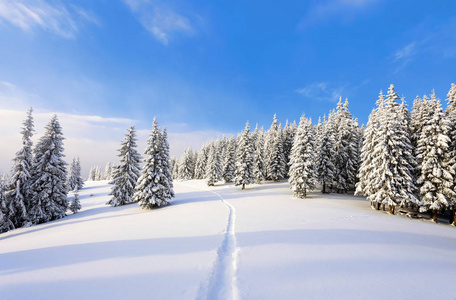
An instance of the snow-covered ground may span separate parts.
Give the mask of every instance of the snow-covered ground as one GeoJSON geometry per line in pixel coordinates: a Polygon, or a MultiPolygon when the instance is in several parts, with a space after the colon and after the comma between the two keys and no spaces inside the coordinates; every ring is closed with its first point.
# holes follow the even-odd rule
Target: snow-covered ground
{"type": "Polygon", "coordinates": [[[29,228],[19,229],[0,235],[0,299],[237,299],[387,299],[454,299],[456,295],[456,228],[373,211],[364,198],[345,195],[312,193],[308,199],[293,198],[287,182],[251,185],[245,190],[226,184],[208,188],[203,181],[175,182],[176,197],[170,206],[145,212],[136,204],[113,208],[105,205],[110,189],[106,182],[88,182],[80,194],[82,211],[63,219],[29,228]]]}

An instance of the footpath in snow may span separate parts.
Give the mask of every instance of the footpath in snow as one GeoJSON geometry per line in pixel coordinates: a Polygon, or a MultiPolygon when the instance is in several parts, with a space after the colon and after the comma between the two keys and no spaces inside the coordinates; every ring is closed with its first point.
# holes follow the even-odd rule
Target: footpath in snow
{"type": "Polygon", "coordinates": [[[203,181],[175,182],[176,197],[170,206],[150,211],[141,210],[136,204],[113,208],[105,205],[110,189],[106,182],[89,182],[80,194],[82,211],[61,220],[0,234],[0,299],[275,299],[317,299],[326,298],[349,299],[413,299],[417,298],[452,299],[456,296],[456,231],[454,227],[395,216],[372,210],[364,198],[345,195],[311,193],[308,199],[293,198],[287,182],[251,185],[244,190],[225,183],[208,188],[203,181]]]}

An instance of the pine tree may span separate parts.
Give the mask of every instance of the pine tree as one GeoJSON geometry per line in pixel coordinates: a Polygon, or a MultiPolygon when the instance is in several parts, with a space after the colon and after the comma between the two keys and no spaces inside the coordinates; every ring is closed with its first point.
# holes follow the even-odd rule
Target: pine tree
{"type": "Polygon", "coordinates": [[[137,150],[136,137],[136,132],[134,126],[131,126],[121,143],[121,147],[118,151],[119,162],[114,169],[113,176],[112,174],[113,179],[108,183],[112,185],[112,187],[110,195],[114,196],[106,203],[114,207],[133,202],[132,198],[135,192],[135,186],[140,174],[140,163],[141,157],[137,150]]]}
{"type": "Polygon", "coordinates": [[[103,180],[103,174],[99,166],[96,166],[95,171],[95,181],[99,181],[103,180]]]}
{"type": "Polygon", "coordinates": [[[164,148],[162,135],[159,128],[156,118],[154,118],[152,131],[147,142],[147,146],[144,153],[145,155],[144,164],[141,175],[138,180],[136,187],[136,191],[133,198],[144,209],[151,209],[154,207],[158,207],[168,205],[171,198],[172,193],[171,183],[167,176],[169,165],[168,160],[167,162],[164,148]]]}
{"type": "MultiPolygon", "coordinates": [[[[447,99],[448,105],[446,111],[446,117],[450,124],[449,134],[448,135],[450,139],[449,153],[447,154],[451,157],[456,157],[456,85],[452,84],[449,92],[447,95],[447,99]]],[[[450,210],[449,215],[449,223],[456,226],[456,199],[451,197],[450,207],[449,205],[450,210]]],[[[456,190],[456,176],[454,176],[454,186],[456,190]]]]}
{"type": "Polygon", "coordinates": [[[218,182],[221,178],[222,171],[219,150],[217,146],[217,142],[212,142],[211,145],[208,158],[206,173],[207,185],[210,186],[214,186],[216,182],[218,182]]]}
{"type": "Polygon", "coordinates": [[[439,213],[450,206],[450,199],[456,197],[454,190],[454,157],[449,156],[450,138],[447,136],[450,129],[450,123],[448,119],[444,117],[440,101],[436,97],[434,92],[430,100],[424,105],[428,107],[426,111],[432,115],[425,121],[418,143],[418,148],[417,153],[421,163],[419,166],[420,170],[420,176],[417,182],[420,187],[420,193],[423,204],[420,209],[422,211],[430,211],[433,219],[436,222],[439,213]]]}
{"type": "Polygon", "coordinates": [[[170,158],[170,149],[168,140],[168,136],[166,127],[165,127],[162,134],[162,138],[163,156],[165,168],[164,169],[164,173],[167,178],[169,184],[168,195],[169,199],[173,198],[175,197],[173,179],[172,170],[172,166],[170,158]]]}
{"type": "Polygon", "coordinates": [[[265,163],[266,179],[268,180],[272,180],[272,178],[270,172],[271,166],[273,163],[272,153],[275,145],[275,138],[279,128],[278,125],[278,121],[276,115],[277,114],[274,114],[272,123],[270,129],[266,132],[265,136],[264,151],[265,163]]]}
{"type": "MultiPolygon", "coordinates": [[[[289,164],[292,146],[293,146],[294,137],[296,132],[296,127],[294,127],[288,123],[287,119],[285,127],[283,131],[283,148],[285,163],[285,177],[289,172],[289,164]]],[[[294,122],[294,126],[296,125],[294,122]]]]}
{"type": "Polygon", "coordinates": [[[242,185],[242,189],[244,190],[246,185],[250,184],[254,182],[253,164],[254,160],[253,144],[250,137],[250,127],[247,121],[244,131],[240,135],[238,141],[238,147],[236,153],[236,164],[235,181],[235,185],[242,185]]]}
{"type": "Polygon", "coordinates": [[[33,224],[41,223],[65,217],[68,204],[66,195],[68,191],[65,184],[67,176],[66,163],[63,159],[64,155],[63,141],[64,139],[61,127],[56,116],[55,114],[45,128],[46,130],[45,134],[41,137],[34,150],[35,157],[32,170],[32,177],[30,189],[30,202],[29,221],[33,224]]]}
{"type": "Polygon", "coordinates": [[[210,146],[207,142],[206,144],[202,146],[201,150],[199,152],[195,166],[195,179],[204,179],[206,175],[206,169],[210,148],[210,146]]]}
{"type": "Polygon", "coordinates": [[[254,175],[255,181],[257,184],[261,184],[261,182],[265,179],[266,171],[265,173],[264,152],[264,136],[263,129],[261,129],[258,133],[256,141],[254,157],[254,175]]]}
{"type": "Polygon", "coordinates": [[[78,197],[79,195],[77,190],[73,190],[74,196],[69,205],[69,210],[74,214],[78,212],[81,208],[81,205],[78,197]]]}
{"type": "Polygon", "coordinates": [[[289,182],[293,191],[295,196],[302,198],[306,198],[307,191],[315,189],[317,181],[317,174],[315,169],[314,144],[314,136],[313,127],[311,121],[307,119],[303,115],[300,120],[300,123],[297,130],[292,149],[290,161],[289,182]]]}
{"type": "Polygon", "coordinates": [[[66,184],[69,190],[80,189],[83,185],[83,181],[81,177],[81,172],[79,158],[73,158],[73,160],[69,167],[68,176],[66,184]]]}
{"type": "Polygon", "coordinates": [[[0,177],[0,233],[6,232],[15,228],[13,223],[10,219],[9,217],[9,213],[6,195],[7,187],[7,185],[4,178],[0,177]]]}
{"type": "Polygon", "coordinates": [[[236,167],[236,141],[234,137],[234,136],[227,141],[226,148],[225,159],[223,162],[223,173],[222,177],[223,179],[226,183],[231,182],[234,180],[236,167]]]}
{"type": "Polygon", "coordinates": [[[110,162],[108,162],[105,167],[105,169],[103,175],[103,180],[111,180],[112,178],[112,163],[110,162]]]}
{"type": "Polygon", "coordinates": [[[283,179],[286,175],[286,164],[283,147],[283,139],[281,126],[279,125],[278,129],[273,136],[272,143],[270,143],[271,147],[269,159],[269,163],[267,171],[271,180],[276,181],[283,179]]]}
{"type": "Polygon", "coordinates": [[[189,146],[185,151],[182,156],[180,160],[179,171],[179,175],[180,179],[187,180],[189,180],[193,179],[194,174],[193,163],[193,154],[191,146],[189,146]]]}
{"type": "Polygon", "coordinates": [[[316,163],[318,178],[319,181],[322,185],[322,193],[329,193],[328,186],[331,186],[333,184],[335,173],[335,168],[333,163],[331,159],[335,156],[334,147],[334,141],[330,126],[324,126],[328,124],[321,125],[319,136],[319,146],[317,150],[317,163],[316,163]]]}
{"type": "Polygon", "coordinates": [[[27,118],[23,123],[21,134],[22,134],[22,148],[16,154],[12,170],[10,187],[8,193],[4,196],[8,198],[9,206],[9,220],[12,221],[16,228],[24,226],[27,222],[28,214],[28,210],[30,209],[29,196],[29,190],[31,182],[31,171],[33,162],[32,145],[31,139],[33,135],[34,127],[32,113],[32,108],[30,108],[27,114],[27,118]]]}

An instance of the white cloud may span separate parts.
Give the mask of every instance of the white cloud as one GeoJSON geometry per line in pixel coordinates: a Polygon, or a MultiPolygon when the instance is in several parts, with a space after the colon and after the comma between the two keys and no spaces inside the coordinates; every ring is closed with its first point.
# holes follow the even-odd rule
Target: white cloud
{"type": "Polygon", "coordinates": [[[66,6],[59,0],[50,1],[40,0],[2,0],[0,3],[0,20],[3,20],[25,31],[29,32],[36,27],[38,27],[65,38],[73,38],[79,29],[80,21],[90,22],[98,24],[97,18],[92,13],[74,5],[66,6]]]}
{"type": "Polygon", "coordinates": [[[168,45],[170,40],[177,34],[184,34],[189,35],[193,33],[194,31],[189,19],[171,9],[164,4],[157,1],[152,2],[145,0],[124,0],[124,1],[137,18],[142,25],[147,30],[159,41],[164,45],[168,45]]]}
{"type": "Polygon", "coordinates": [[[306,87],[295,90],[298,93],[311,100],[337,102],[342,95],[344,90],[344,86],[333,86],[326,82],[316,82],[318,83],[313,83],[306,86],[306,87]]]}
{"type": "Polygon", "coordinates": [[[310,7],[307,13],[304,18],[300,23],[298,27],[302,29],[312,25],[329,21],[335,19],[339,21],[345,21],[351,20],[357,15],[364,13],[373,7],[372,5],[382,1],[380,0],[328,0],[326,1],[316,1],[317,4],[310,7]]]}

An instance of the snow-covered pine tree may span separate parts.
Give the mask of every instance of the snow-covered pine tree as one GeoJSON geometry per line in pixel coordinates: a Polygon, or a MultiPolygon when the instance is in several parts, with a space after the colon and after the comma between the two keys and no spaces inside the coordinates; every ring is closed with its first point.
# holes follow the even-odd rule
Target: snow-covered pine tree
{"type": "Polygon", "coordinates": [[[151,131],[144,154],[145,154],[144,163],[141,175],[138,179],[136,186],[136,191],[133,197],[134,201],[137,201],[143,209],[150,209],[161,206],[168,205],[172,194],[171,189],[171,184],[166,174],[169,165],[165,158],[162,135],[159,128],[156,117],[154,118],[152,131],[151,131]]]}
{"type": "Polygon", "coordinates": [[[16,228],[26,225],[28,217],[28,210],[30,209],[29,196],[29,190],[31,182],[31,173],[33,161],[32,146],[32,138],[34,130],[34,126],[32,114],[33,111],[31,107],[27,113],[27,117],[23,124],[21,133],[22,135],[22,147],[16,154],[11,174],[9,190],[6,195],[9,203],[9,220],[12,221],[16,228]]]}
{"type": "Polygon", "coordinates": [[[193,163],[193,152],[191,146],[189,146],[184,152],[180,160],[179,171],[179,178],[185,180],[189,180],[193,179],[194,174],[193,163]]]}
{"type": "Polygon", "coordinates": [[[98,166],[96,166],[95,171],[95,181],[99,181],[103,180],[103,174],[100,167],[98,166]]]}
{"type": "Polygon", "coordinates": [[[206,174],[206,167],[208,159],[210,148],[210,147],[209,143],[207,143],[203,145],[198,153],[197,162],[196,160],[195,169],[195,179],[204,179],[206,174]]]}
{"type": "Polygon", "coordinates": [[[315,189],[317,181],[317,172],[315,168],[315,162],[314,133],[311,121],[304,116],[301,116],[300,123],[298,127],[292,147],[290,161],[289,182],[293,191],[295,196],[301,198],[305,198],[307,194],[307,191],[315,189]]]}
{"type": "Polygon", "coordinates": [[[91,181],[95,181],[96,176],[95,172],[96,173],[95,167],[91,167],[90,172],[89,170],[88,179],[86,180],[91,181]]]}
{"type": "Polygon", "coordinates": [[[424,123],[418,144],[418,148],[417,153],[421,163],[419,166],[420,170],[420,176],[417,183],[420,187],[420,193],[423,204],[420,208],[421,211],[429,211],[433,220],[436,222],[439,214],[443,209],[447,209],[450,205],[450,199],[456,197],[454,190],[454,158],[449,155],[450,138],[447,136],[450,129],[450,123],[448,119],[444,117],[440,101],[436,97],[434,91],[430,98],[425,105],[429,108],[425,109],[432,114],[424,123]]]}
{"type": "Polygon", "coordinates": [[[9,214],[8,205],[6,195],[7,189],[7,185],[6,181],[3,177],[0,177],[0,233],[6,232],[15,228],[13,222],[10,221],[9,214]]]}
{"type": "Polygon", "coordinates": [[[168,189],[169,195],[168,194],[169,199],[170,199],[175,197],[173,180],[172,171],[172,166],[170,158],[170,150],[169,146],[167,130],[165,126],[162,135],[162,140],[163,156],[165,168],[164,169],[164,173],[168,180],[169,184],[169,191],[168,189]]]}
{"type": "Polygon", "coordinates": [[[294,137],[296,132],[296,127],[295,127],[286,120],[286,124],[283,131],[283,147],[285,162],[285,176],[288,174],[289,170],[289,164],[292,146],[293,146],[294,137]]]}
{"type": "Polygon", "coordinates": [[[269,130],[265,133],[264,150],[265,164],[266,178],[267,180],[271,180],[272,178],[269,173],[270,167],[272,163],[272,154],[275,142],[275,137],[278,131],[278,121],[276,115],[277,114],[274,114],[273,119],[273,121],[269,130]]]}
{"type": "Polygon", "coordinates": [[[333,136],[335,135],[331,132],[332,128],[326,124],[322,124],[320,129],[319,145],[317,149],[317,160],[316,167],[319,181],[322,185],[322,193],[329,193],[329,187],[333,184],[335,173],[335,169],[334,165],[332,161],[332,157],[334,157],[334,141],[333,136]]]}
{"type": "Polygon", "coordinates": [[[216,182],[218,182],[221,178],[222,173],[222,169],[219,150],[217,146],[219,144],[216,142],[212,142],[211,145],[209,153],[207,165],[205,178],[207,179],[207,185],[210,186],[214,186],[216,182]]]}
{"type": "Polygon", "coordinates": [[[68,190],[72,191],[73,190],[76,188],[77,184],[77,173],[76,175],[77,168],[76,164],[77,164],[76,158],[73,158],[72,162],[68,170],[68,177],[66,183],[68,190]]]}
{"type": "Polygon", "coordinates": [[[279,125],[277,130],[274,135],[271,144],[270,142],[271,148],[269,154],[269,163],[267,171],[271,180],[276,181],[283,179],[286,175],[286,164],[284,152],[283,147],[283,137],[281,125],[279,125]]]}
{"type": "Polygon", "coordinates": [[[255,148],[254,159],[254,173],[255,183],[260,184],[265,179],[266,171],[265,173],[264,152],[264,135],[263,128],[261,128],[258,133],[257,136],[255,148]]]}
{"type": "Polygon", "coordinates": [[[65,217],[68,204],[66,195],[68,191],[65,183],[67,178],[67,171],[66,167],[67,163],[63,160],[64,154],[63,141],[64,139],[61,127],[59,123],[56,115],[54,115],[46,127],[46,132],[39,140],[34,150],[35,155],[32,170],[32,176],[30,188],[30,200],[29,221],[33,224],[41,223],[65,217]]]}
{"type": "Polygon", "coordinates": [[[245,186],[254,182],[254,149],[253,144],[251,140],[250,133],[250,127],[247,121],[244,131],[240,135],[238,141],[238,147],[236,150],[236,164],[235,181],[235,185],[242,185],[242,189],[245,189],[245,186]]]}
{"type": "Polygon", "coordinates": [[[223,163],[223,173],[222,177],[225,182],[231,182],[234,180],[236,167],[236,141],[234,137],[234,136],[227,141],[225,159],[223,163]]]}
{"type": "Polygon", "coordinates": [[[84,185],[84,181],[82,177],[82,175],[80,159],[78,156],[76,159],[76,163],[74,169],[74,176],[76,179],[76,184],[75,189],[76,187],[79,191],[84,185]]]}
{"type": "Polygon", "coordinates": [[[73,192],[73,198],[70,203],[68,209],[74,214],[78,212],[81,208],[81,205],[78,196],[79,196],[78,192],[79,191],[75,189],[73,192]]]}
{"type": "Polygon", "coordinates": [[[106,164],[105,169],[103,175],[103,180],[111,180],[112,178],[112,163],[110,161],[106,164]]]}
{"type": "Polygon", "coordinates": [[[122,205],[133,202],[133,196],[135,192],[135,187],[140,174],[140,165],[141,157],[137,150],[135,126],[131,126],[128,130],[124,138],[121,142],[121,146],[118,150],[119,163],[116,166],[112,175],[113,179],[108,183],[112,185],[112,188],[110,194],[112,197],[106,204],[113,206],[113,207],[122,205]]]}
{"type": "MultiPolygon", "coordinates": [[[[447,95],[447,101],[448,105],[445,114],[450,123],[450,130],[448,135],[450,139],[449,156],[452,157],[456,157],[456,85],[453,83],[451,86],[450,90],[447,95]]],[[[456,201],[455,197],[450,199],[449,214],[449,223],[456,226],[456,201]]],[[[456,190],[456,176],[454,176],[454,187],[456,190]]]]}

